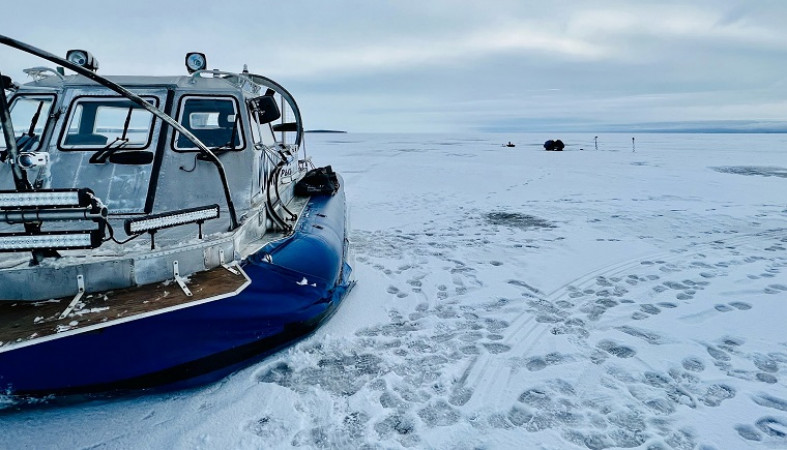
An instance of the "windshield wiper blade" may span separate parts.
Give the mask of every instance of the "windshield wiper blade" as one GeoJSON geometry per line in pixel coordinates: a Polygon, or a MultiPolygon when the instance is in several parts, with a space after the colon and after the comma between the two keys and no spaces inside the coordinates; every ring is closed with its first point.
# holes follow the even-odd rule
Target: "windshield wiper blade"
{"type": "Polygon", "coordinates": [[[39,103],[36,111],[31,120],[27,134],[29,136],[32,138],[35,134],[34,133],[35,126],[37,123],[39,119],[44,103],[44,101],[39,101],[39,103]]]}
{"type": "Polygon", "coordinates": [[[236,148],[235,141],[237,137],[238,127],[239,118],[236,116],[231,133],[230,139],[227,143],[210,149],[213,151],[217,151],[235,150],[236,148]]]}
{"type": "MultiPolygon", "coordinates": [[[[239,118],[237,115],[233,124],[232,132],[230,138],[228,142],[222,145],[210,148],[210,150],[218,156],[228,151],[236,150],[235,140],[237,139],[239,118]]],[[[197,159],[204,160],[208,160],[211,158],[207,155],[203,154],[198,154],[197,159]]]]}
{"type": "Polygon", "coordinates": [[[230,141],[226,145],[230,147],[231,151],[236,149],[235,142],[237,135],[238,131],[239,119],[239,115],[236,114],[231,134],[230,141]]]}
{"type": "Polygon", "coordinates": [[[129,144],[129,139],[121,137],[116,137],[115,140],[110,143],[104,147],[100,149],[90,157],[89,162],[92,163],[104,163],[110,155],[129,144]]]}
{"type": "Polygon", "coordinates": [[[124,126],[120,140],[128,141],[127,137],[128,129],[129,131],[130,122],[132,114],[134,107],[132,106],[134,105],[130,106],[124,122],[124,126]]]}
{"type": "Polygon", "coordinates": [[[37,109],[35,113],[32,117],[27,132],[16,138],[17,147],[19,152],[25,152],[30,150],[38,141],[37,136],[34,131],[44,105],[44,101],[39,101],[37,109]]]}
{"type": "MultiPolygon", "coordinates": [[[[25,152],[34,146],[36,142],[38,142],[37,136],[34,131],[44,105],[44,101],[40,101],[34,115],[32,116],[31,121],[28,127],[28,131],[15,138],[16,145],[19,153],[25,152]]],[[[0,162],[4,162],[8,155],[4,150],[0,156],[0,162]]]]}
{"type": "Polygon", "coordinates": [[[90,163],[104,163],[108,157],[119,149],[129,144],[129,140],[127,135],[134,106],[130,106],[124,122],[124,125],[121,136],[117,137],[113,141],[93,154],[89,160],[90,163]],[[119,142],[119,145],[114,145],[119,142]]]}

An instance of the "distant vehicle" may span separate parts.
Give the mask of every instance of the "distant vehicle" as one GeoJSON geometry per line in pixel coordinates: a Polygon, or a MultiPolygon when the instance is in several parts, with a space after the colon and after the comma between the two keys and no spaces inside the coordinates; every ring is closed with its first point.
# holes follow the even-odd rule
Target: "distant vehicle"
{"type": "Polygon", "coordinates": [[[0,378],[2,393],[34,396],[188,385],[212,380],[304,336],[330,317],[353,284],[347,258],[345,199],[341,178],[328,167],[315,169],[305,152],[301,114],[291,94],[274,80],[244,71],[236,73],[207,69],[205,54],[191,53],[186,56],[187,76],[98,76],[98,61],[85,50],[71,50],[64,59],[2,35],[0,43],[59,65],[56,69],[39,67],[26,70],[34,81],[20,86],[4,76],[0,108],[3,130],[0,144],[0,378]],[[63,67],[77,73],[66,77],[63,67]]]}
{"type": "Polygon", "coordinates": [[[514,145],[510,140],[507,144],[504,144],[505,147],[515,147],[515,143],[514,145]]]}
{"type": "Polygon", "coordinates": [[[558,139],[559,140],[547,140],[544,144],[544,146],[545,150],[550,151],[563,151],[565,145],[562,141],[558,139]]]}

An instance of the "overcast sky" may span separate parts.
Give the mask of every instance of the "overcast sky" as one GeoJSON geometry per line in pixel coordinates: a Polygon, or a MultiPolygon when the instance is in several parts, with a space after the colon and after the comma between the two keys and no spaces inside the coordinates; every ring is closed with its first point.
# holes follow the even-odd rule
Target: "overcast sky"
{"type": "MultiPolygon", "coordinates": [[[[100,60],[100,74],[185,74],[183,61],[186,51],[206,52],[210,68],[238,71],[247,63],[251,72],[266,74],[286,86],[299,101],[308,128],[325,128],[364,132],[440,132],[589,130],[649,122],[746,121],[787,121],[787,2],[783,0],[592,0],[484,0],[474,1],[420,0],[376,1],[371,0],[207,1],[126,0],[63,1],[44,0],[34,3],[18,1],[5,2],[0,20],[0,33],[62,56],[70,48],[86,48],[100,60]]],[[[0,50],[0,69],[20,82],[25,80],[22,68],[49,63],[4,48],[0,50]]]]}

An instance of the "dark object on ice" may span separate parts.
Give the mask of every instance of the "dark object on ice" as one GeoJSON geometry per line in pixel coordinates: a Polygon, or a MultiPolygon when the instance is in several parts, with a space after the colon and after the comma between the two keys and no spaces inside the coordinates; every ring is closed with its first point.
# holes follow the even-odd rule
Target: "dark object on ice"
{"type": "Polygon", "coordinates": [[[562,141],[558,139],[559,140],[547,140],[544,144],[544,146],[545,150],[550,151],[563,151],[565,145],[562,141]]]}
{"type": "Polygon", "coordinates": [[[510,140],[508,143],[503,146],[508,147],[515,147],[515,143],[514,145],[510,140]]]}
{"type": "Polygon", "coordinates": [[[550,229],[558,228],[555,224],[547,220],[535,216],[514,212],[496,211],[485,214],[485,220],[494,225],[499,225],[523,229],[541,228],[550,229]]]}
{"type": "Polygon", "coordinates": [[[308,172],[301,180],[296,183],[295,190],[295,194],[301,196],[306,196],[324,194],[332,195],[339,189],[340,185],[336,174],[329,165],[321,168],[316,168],[308,172]]]}

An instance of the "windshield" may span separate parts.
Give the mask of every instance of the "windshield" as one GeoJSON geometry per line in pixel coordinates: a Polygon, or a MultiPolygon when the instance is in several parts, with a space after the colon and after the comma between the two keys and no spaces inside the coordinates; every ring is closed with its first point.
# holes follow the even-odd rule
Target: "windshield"
{"type": "MultiPolygon", "coordinates": [[[[153,119],[153,115],[145,109],[129,100],[120,98],[88,97],[83,97],[76,100],[72,106],[68,120],[68,124],[59,147],[64,150],[95,150],[117,142],[127,149],[138,149],[146,147],[150,144],[153,119]]],[[[158,99],[146,96],[145,100],[156,106],[158,99]]]]}
{"type": "MultiPolygon", "coordinates": [[[[14,97],[10,105],[10,114],[14,130],[15,139],[19,142],[23,136],[29,136],[31,139],[26,140],[25,148],[19,150],[30,151],[35,151],[40,145],[40,137],[46,126],[51,113],[51,109],[55,99],[54,95],[19,95],[14,97]]],[[[7,145],[4,134],[0,132],[0,149],[5,149],[7,145]]]]}

